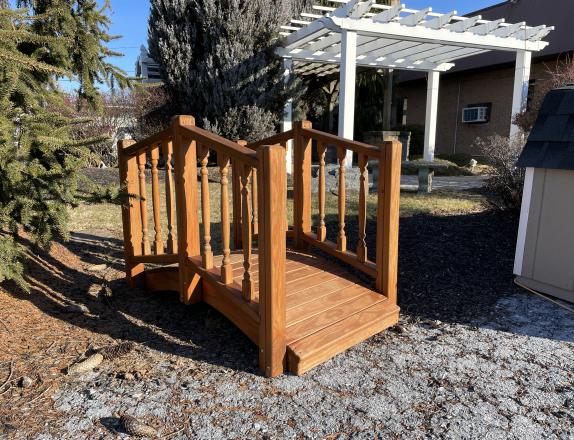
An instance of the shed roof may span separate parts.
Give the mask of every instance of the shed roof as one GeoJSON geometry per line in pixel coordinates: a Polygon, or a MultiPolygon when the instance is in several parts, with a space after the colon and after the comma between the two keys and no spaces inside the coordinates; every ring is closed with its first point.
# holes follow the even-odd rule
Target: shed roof
{"type": "Polygon", "coordinates": [[[536,52],[544,49],[549,43],[542,41],[554,28],[543,25],[529,27],[525,22],[506,23],[504,19],[485,20],[479,15],[471,17],[458,16],[456,12],[436,13],[430,8],[419,10],[410,9],[402,5],[390,6],[378,4],[375,0],[330,0],[339,7],[314,6],[314,13],[302,13],[300,18],[292,20],[290,24],[282,27],[284,37],[283,46],[278,52],[282,57],[294,59],[298,74],[308,74],[327,75],[337,70],[341,59],[341,34],[345,31],[354,31],[358,34],[356,60],[357,66],[425,71],[446,71],[452,68],[457,60],[492,51],[511,51],[525,50],[536,52]]]}
{"type": "Polygon", "coordinates": [[[526,145],[518,161],[517,166],[524,167],[561,169],[574,170],[574,85],[550,91],[546,96],[533,129],[529,137],[526,145]]]}

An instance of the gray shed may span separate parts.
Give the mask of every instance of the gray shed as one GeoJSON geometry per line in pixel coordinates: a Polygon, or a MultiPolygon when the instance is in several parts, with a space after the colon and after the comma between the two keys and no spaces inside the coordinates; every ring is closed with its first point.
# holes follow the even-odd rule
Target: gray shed
{"type": "Polygon", "coordinates": [[[574,85],[553,90],[546,96],[534,127],[517,165],[526,168],[526,173],[514,269],[517,281],[530,288],[574,303],[574,85]]]}

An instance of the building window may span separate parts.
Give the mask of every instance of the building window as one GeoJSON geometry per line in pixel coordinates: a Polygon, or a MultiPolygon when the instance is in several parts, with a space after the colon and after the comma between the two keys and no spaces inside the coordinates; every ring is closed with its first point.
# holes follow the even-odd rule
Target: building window
{"type": "Polygon", "coordinates": [[[469,124],[481,124],[488,123],[490,120],[491,109],[492,105],[490,103],[486,104],[475,104],[466,106],[462,111],[462,122],[469,124]]]}

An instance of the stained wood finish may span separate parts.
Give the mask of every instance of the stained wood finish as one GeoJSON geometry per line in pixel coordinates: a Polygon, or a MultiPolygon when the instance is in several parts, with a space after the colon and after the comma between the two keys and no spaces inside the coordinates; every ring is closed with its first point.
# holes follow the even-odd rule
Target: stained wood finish
{"type": "Polygon", "coordinates": [[[143,254],[151,254],[151,245],[149,239],[148,221],[147,202],[147,193],[145,172],[146,156],[146,150],[137,155],[137,162],[139,173],[139,189],[140,203],[139,201],[142,230],[142,248],[143,254]]]}
{"type": "MultiPolygon", "coordinates": [[[[240,249],[242,245],[242,202],[241,204],[242,196],[242,181],[241,177],[243,166],[238,160],[231,160],[232,174],[232,193],[233,215],[233,240],[235,249],[240,249]]],[[[248,141],[242,140],[238,140],[237,143],[242,146],[246,146],[248,141]]]]}
{"type": "Polygon", "coordinates": [[[252,208],[251,210],[252,214],[252,232],[254,236],[258,234],[258,186],[257,169],[253,168],[251,171],[252,177],[251,176],[252,198],[251,196],[252,208]]]}
{"type": "Polygon", "coordinates": [[[202,257],[202,264],[205,269],[211,269],[213,266],[213,255],[211,245],[211,213],[209,189],[208,171],[207,167],[209,158],[209,149],[202,147],[199,151],[199,158],[201,166],[201,202],[202,222],[204,230],[202,257]]]}
{"type": "Polygon", "coordinates": [[[259,307],[261,323],[259,344],[260,352],[260,367],[268,377],[276,376],[283,373],[284,369],[286,351],[285,316],[285,269],[286,245],[284,236],[285,228],[285,213],[286,201],[283,190],[286,183],[286,164],[284,151],[279,145],[259,147],[258,154],[260,169],[258,174],[259,182],[259,200],[261,225],[259,233],[259,249],[260,253],[259,264],[260,281],[259,300],[259,307]]]}
{"type": "Polygon", "coordinates": [[[230,222],[229,211],[228,178],[230,159],[221,153],[218,156],[218,160],[221,176],[221,217],[222,239],[223,256],[221,268],[221,272],[222,282],[225,284],[230,284],[233,279],[230,256],[230,222]]]}
{"type": "Polygon", "coordinates": [[[383,169],[383,176],[379,180],[377,219],[377,258],[376,262],[378,271],[376,282],[377,290],[383,293],[394,305],[397,301],[398,253],[398,240],[400,193],[401,154],[402,144],[398,141],[383,143],[380,162],[384,164],[383,169]]]}
{"type": "Polygon", "coordinates": [[[124,241],[124,251],[126,278],[129,284],[133,287],[142,284],[142,274],[144,270],[144,265],[134,261],[134,257],[141,255],[142,251],[141,220],[139,208],[139,203],[133,197],[139,194],[139,176],[137,160],[135,157],[131,157],[125,154],[124,150],[135,143],[131,140],[118,141],[118,158],[119,176],[121,184],[126,184],[128,193],[131,197],[122,207],[122,218],[124,241]]]}
{"type": "Polygon", "coordinates": [[[159,177],[158,164],[160,152],[159,145],[155,144],[150,150],[151,173],[152,179],[152,193],[153,215],[155,235],[154,238],[154,251],[156,255],[160,255],[164,253],[164,245],[162,237],[161,218],[161,207],[160,196],[159,177]]]}
{"type": "MultiPolygon", "coordinates": [[[[192,117],[180,116],[174,119],[171,130],[139,144],[123,143],[118,145],[120,180],[127,182],[128,190],[145,199],[145,156],[149,145],[152,164],[152,190],[154,225],[158,225],[157,205],[159,191],[157,175],[158,142],[162,142],[166,161],[166,197],[175,189],[177,224],[177,238],[168,230],[167,254],[154,255],[146,251],[147,211],[139,200],[122,209],[127,277],[131,282],[146,281],[151,291],[178,289],[184,304],[202,300],[216,308],[238,326],[260,349],[260,366],[267,376],[275,376],[288,369],[298,375],[358,342],[396,323],[398,319],[396,300],[399,189],[400,185],[400,143],[385,143],[380,149],[317,132],[306,122],[295,124],[292,134],[294,142],[294,229],[286,233],[286,193],[285,146],[291,134],[277,137],[283,146],[259,146],[256,153],[251,149],[196,128],[192,117]],[[358,152],[360,173],[358,246],[355,253],[347,250],[345,226],[345,148],[358,152]],[[337,244],[326,240],[325,215],[325,148],[328,144],[336,146],[339,163],[339,227],[337,244]],[[211,247],[209,189],[207,178],[208,149],[216,150],[221,174],[221,215],[223,254],[213,257],[211,247]],[[381,173],[377,210],[377,249],[375,262],[367,260],[366,232],[368,181],[367,159],[374,156],[379,160],[381,173]],[[319,157],[319,220],[314,234],[311,229],[311,149],[313,140],[317,141],[319,157]],[[230,250],[230,220],[228,190],[230,164],[233,168],[233,204],[234,242],[244,247],[239,251],[230,250]],[[201,247],[198,214],[197,159],[201,164],[201,211],[206,228],[201,247]],[[356,268],[375,279],[376,291],[352,273],[356,268]],[[342,265],[307,251],[310,245],[336,257],[342,265]],[[294,236],[295,248],[286,251],[286,236],[294,236]],[[143,263],[166,265],[149,271],[143,271],[143,263]],[[170,153],[174,156],[174,179],[170,182],[170,153]],[[166,154],[166,143],[173,141],[166,154]]],[[[173,203],[166,201],[168,212],[168,229],[174,225],[173,203]]],[[[156,227],[155,248],[161,235],[156,227]]]]}
{"type": "Polygon", "coordinates": [[[338,199],[338,209],[339,223],[338,227],[337,250],[341,252],[345,252],[347,248],[347,241],[345,231],[345,221],[346,199],[346,168],[345,164],[346,154],[346,149],[340,146],[337,150],[337,154],[339,166],[338,199]]]}
{"type": "Polygon", "coordinates": [[[242,241],[244,260],[243,266],[244,270],[242,283],[242,288],[243,298],[247,301],[252,301],[254,297],[254,293],[251,275],[251,263],[252,241],[252,229],[250,221],[252,205],[250,196],[251,178],[252,176],[250,167],[245,166],[241,173],[241,190],[242,224],[242,241]]]}
{"type": "Polygon", "coordinates": [[[294,133],[293,187],[294,199],[294,215],[295,247],[304,247],[305,243],[302,238],[303,234],[311,231],[311,147],[312,143],[311,138],[303,136],[303,130],[311,127],[310,121],[294,122],[293,134],[294,133]]]}
{"type": "Polygon", "coordinates": [[[357,257],[360,262],[364,263],[367,258],[366,229],[367,213],[368,178],[367,163],[368,165],[368,157],[361,153],[358,158],[359,160],[359,169],[360,173],[359,192],[358,219],[358,232],[357,257]]]}
{"type": "Polygon", "coordinates": [[[319,159],[318,194],[319,216],[319,220],[317,228],[317,240],[322,241],[326,240],[325,208],[325,190],[326,192],[325,183],[325,161],[326,147],[320,140],[317,147],[319,159]]]}
{"type": "Polygon", "coordinates": [[[172,121],[175,162],[176,192],[176,203],[179,265],[180,299],[185,304],[195,303],[201,300],[201,288],[197,273],[188,264],[190,256],[200,255],[199,223],[197,214],[199,210],[197,180],[197,145],[195,141],[183,135],[182,127],[191,125],[196,122],[192,116],[176,116],[172,121]]]}
{"type": "Polygon", "coordinates": [[[173,168],[173,144],[171,140],[162,143],[163,151],[165,162],[166,203],[167,219],[167,253],[173,254],[177,253],[177,239],[175,231],[175,214],[174,191],[173,168]]]}

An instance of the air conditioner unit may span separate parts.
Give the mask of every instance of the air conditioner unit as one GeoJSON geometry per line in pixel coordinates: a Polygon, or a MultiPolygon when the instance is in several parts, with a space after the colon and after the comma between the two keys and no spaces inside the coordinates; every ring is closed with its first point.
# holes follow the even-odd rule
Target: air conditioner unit
{"type": "Polygon", "coordinates": [[[477,106],[473,107],[468,107],[463,109],[462,120],[463,123],[481,123],[488,122],[489,118],[489,107],[485,106],[477,106]]]}

